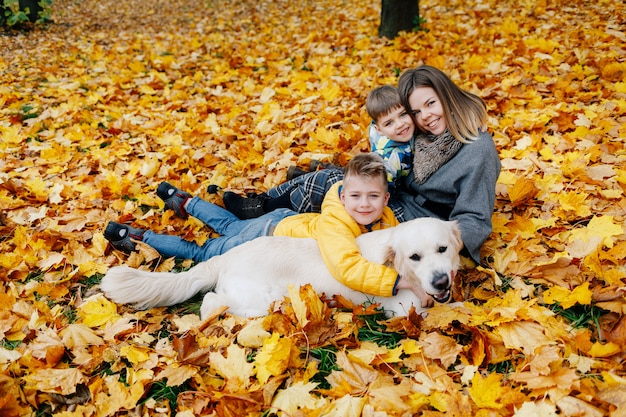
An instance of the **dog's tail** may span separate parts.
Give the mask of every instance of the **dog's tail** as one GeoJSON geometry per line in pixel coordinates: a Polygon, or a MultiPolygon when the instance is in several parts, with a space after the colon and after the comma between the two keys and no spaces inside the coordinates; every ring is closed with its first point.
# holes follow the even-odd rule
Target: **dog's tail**
{"type": "Polygon", "coordinates": [[[211,266],[210,262],[202,262],[187,271],[179,273],[161,272],[152,272],[131,268],[126,266],[114,267],[108,270],[101,282],[100,287],[106,296],[116,303],[133,305],[136,309],[146,309],[161,306],[170,306],[185,301],[198,293],[211,291],[217,283],[218,273],[211,266]]]}

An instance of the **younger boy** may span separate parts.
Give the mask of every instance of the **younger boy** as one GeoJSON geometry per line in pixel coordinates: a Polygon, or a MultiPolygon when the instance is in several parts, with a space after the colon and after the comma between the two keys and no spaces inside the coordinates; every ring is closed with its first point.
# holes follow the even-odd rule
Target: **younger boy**
{"type": "Polygon", "coordinates": [[[370,150],[382,156],[388,173],[388,180],[391,187],[395,187],[398,178],[407,175],[412,166],[413,148],[413,139],[415,132],[415,126],[412,118],[401,104],[399,94],[395,86],[385,85],[373,89],[366,99],[366,108],[372,120],[369,131],[370,150]]]}
{"type": "Polygon", "coordinates": [[[178,216],[185,218],[189,215],[195,216],[223,236],[207,240],[202,246],[175,236],[158,234],[113,222],[107,225],[104,235],[114,248],[127,252],[135,249],[135,240],[140,240],[153,247],[163,255],[169,257],[173,256],[201,261],[225,252],[231,248],[260,236],[275,235],[317,239],[323,259],[332,275],[347,286],[372,295],[389,296],[395,294],[400,276],[393,268],[368,261],[361,254],[355,239],[362,233],[395,226],[399,223],[387,205],[389,197],[386,171],[381,157],[372,153],[356,155],[346,166],[344,180],[333,185],[328,192],[320,214],[311,213],[297,214],[291,210],[283,208],[251,220],[241,220],[225,209],[184,192],[165,182],[158,186],[157,195],[164,200],[166,208],[173,209],[178,216]]]}
{"type": "MultiPolygon", "coordinates": [[[[412,167],[412,154],[415,126],[412,118],[402,105],[397,88],[388,84],[372,89],[366,100],[366,109],[372,120],[369,129],[370,150],[383,158],[388,173],[389,189],[392,194],[395,190],[395,186],[399,177],[406,176],[412,167]]],[[[278,208],[288,208],[300,213],[311,212],[320,213],[323,199],[331,185],[343,178],[343,169],[339,167],[332,167],[322,170],[304,174],[271,189],[267,192],[247,199],[233,192],[224,192],[223,199],[225,207],[241,219],[255,218],[278,208]]],[[[401,212],[399,205],[392,204],[392,210],[397,214],[401,212]]]]}

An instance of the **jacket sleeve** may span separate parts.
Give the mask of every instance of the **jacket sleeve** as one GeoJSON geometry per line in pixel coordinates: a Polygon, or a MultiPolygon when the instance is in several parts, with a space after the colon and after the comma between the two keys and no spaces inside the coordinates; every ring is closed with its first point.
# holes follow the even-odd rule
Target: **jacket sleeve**
{"type": "Polygon", "coordinates": [[[485,133],[478,140],[469,146],[467,150],[472,150],[472,154],[467,157],[467,169],[466,174],[458,184],[458,195],[450,216],[450,220],[458,220],[464,245],[473,260],[480,264],[480,251],[483,244],[492,231],[492,216],[495,204],[495,186],[500,172],[501,164],[491,136],[485,133]]]}
{"type": "Polygon", "coordinates": [[[392,296],[395,292],[395,287],[399,278],[397,271],[392,268],[367,260],[362,256],[355,237],[360,234],[360,228],[354,221],[350,219],[353,224],[340,217],[327,213],[320,214],[317,232],[317,240],[324,262],[335,279],[352,289],[376,296],[392,296]]]}

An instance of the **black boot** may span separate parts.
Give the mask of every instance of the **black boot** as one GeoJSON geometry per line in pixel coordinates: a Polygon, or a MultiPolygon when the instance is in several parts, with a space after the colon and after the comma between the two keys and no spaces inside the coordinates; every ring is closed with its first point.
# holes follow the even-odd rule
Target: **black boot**
{"type": "Polygon", "coordinates": [[[188,215],[184,207],[185,202],[192,197],[190,194],[177,188],[166,182],[161,182],[156,191],[157,196],[163,200],[165,208],[173,210],[179,218],[187,219],[188,215]]]}
{"type": "Polygon", "coordinates": [[[308,172],[296,166],[290,166],[288,169],[286,178],[287,180],[288,181],[292,179],[308,173],[308,172]]]}
{"type": "Polygon", "coordinates": [[[132,240],[142,241],[145,230],[132,227],[131,226],[110,221],[107,225],[104,232],[104,236],[110,243],[113,248],[129,254],[136,249],[136,243],[132,240]]]}
{"type": "Polygon", "coordinates": [[[331,164],[333,163],[328,163],[317,160],[311,160],[309,167],[310,172],[313,172],[318,170],[331,169],[339,168],[338,166],[331,164]]]}
{"type": "Polygon", "coordinates": [[[264,209],[264,202],[270,198],[265,193],[254,196],[250,196],[246,198],[232,192],[228,191],[223,194],[223,200],[225,208],[242,220],[256,218],[268,212],[264,209]]]}

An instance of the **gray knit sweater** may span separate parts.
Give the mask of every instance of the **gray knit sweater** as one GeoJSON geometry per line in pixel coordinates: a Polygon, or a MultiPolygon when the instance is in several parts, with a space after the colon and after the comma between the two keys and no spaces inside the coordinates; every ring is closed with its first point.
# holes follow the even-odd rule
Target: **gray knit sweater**
{"type": "Polygon", "coordinates": [[[472,259],[480,264],[480,249],[492,230],[491,220],[495,203],[495,185],[501,169],[501,163],[491,135],[483,132],[477,140],[463,145],[454,157],[443,165],[422,184],[416,184],[413,172],[409,174],[399,186],[397,198],[404,211],[405,220],[421,217],[436,217],[446,220],[458,220],[465,248],[472,259]]]}

